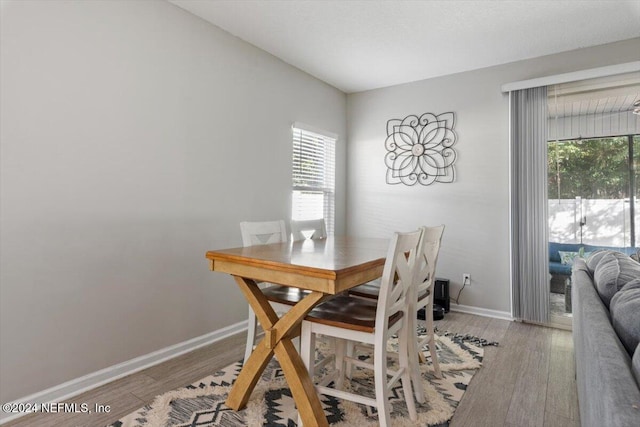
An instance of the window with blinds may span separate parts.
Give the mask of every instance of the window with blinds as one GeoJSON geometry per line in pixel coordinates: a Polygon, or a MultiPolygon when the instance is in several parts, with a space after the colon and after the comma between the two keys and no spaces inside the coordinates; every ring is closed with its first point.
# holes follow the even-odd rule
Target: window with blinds
{"type": "Polygon", "coordinates": [[[292,220],[304,220],[324,218],[328,234],[332,235],[334,231],[335,213],[335,150],[336,136],[320,131],[313,131],[296,123],[293,128],[293,158],[292,167],[293,171],[292,220]]]}

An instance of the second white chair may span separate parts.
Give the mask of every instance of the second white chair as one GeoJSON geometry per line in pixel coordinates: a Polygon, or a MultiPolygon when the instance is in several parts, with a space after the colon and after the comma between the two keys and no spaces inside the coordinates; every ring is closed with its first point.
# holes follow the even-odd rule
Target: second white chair
{"type": "Polygon", "coordinates": [[[418,255],[416,261],[416,279],[410,293],[410,312],[415,314],[411,319],[412,327],[415,335],[414,339],[410,341],[411,345],[409,352],[416,400],[421,403],[425,402],[424,390],[422,386],[422,379],[419,366],[420,362],[426,362],[423,351],[425,344],[428,346],[435,375],[438,379],[442,377],[436,350],[433,314],[433,304],[435,273],[441,241],[445,225],[429,227],[422,226],[423,232],[418,255]],[[417,333],[415,313],[421,308],[425,309],[426,330],[424,336],[420,337],[417,333]]]}
{"type": "MultiPolygon", "coordinates": [[[[435,271],[445,225],[431,227],[423,226],[419,252],[416,262],[416,276],[414,284],[411,288],[408,298],[412,315],[409,319],[416,338],[410,341],[410,347],[409,351],[415,396],[418,402],[424,403],[425,399],[420,371],[419,363],[425,363],[423,350],[426,344],[428,346],[435,375],[439,378],[442,376],[438,361],[435,340],[433,314],[433,289],[435,278],[435,271]],[[425,308],[426,319],[426,327],[425,336],[420,337],[417,335],[416,318],[415,314],[420,308],[425,308]]],[[[361,298],[374,300],[378,298],[380,290],[379,280],[355,287],[349,291],[350,295],[361,298]]],[[[348,347],[347,352],[354,351],[348,347]]]]}
{"type": "MultiPolygon", "coordinates": [[[[254,222],[241,222],[240,226],[244,247],[284,242],[287,242],[287,236],[286,227],[284,221],[280,220],[276,221],[254,222]]],[[[296,288],[284,286],[267,284],[262,290],[275,311],[286,312],[294,305],[307,295],[310,292],[296,288]]],[[[247,339],[246,343],[244,360],[245,364],[254,349],[257,326],[257,320],[253,309],[249,305],[247,339]]]]}
{"type": "Polygon", "coordinates": [[[349,400],[377,408],[380,426],[390,426],[390,416],[389,391],[396,381],[401,380],[402,386],[409,415],[411,420],[416,420],[417,416],[411,384],[411,376],[408,351],[411,347],[409,342],[414,336],[410,328],[407,294],[415,278],[415,263],[422,230],[409,233],[396,233],[390,244],[382,276],[379,297],[375,300],[342,296],[338,296],[318,306],[307,315],[302,323],[301,340],[301,356],[312,378],[314,374],[315,334],[337,338],[336,357],[336,373],[329,378],[335,378],[336,389],[327,387],[328,380],[321,381],[316,387],[319,393],[349,400]],[[344,379],[346,358],[351,365],[369,369],[373,367],[376,399],[341,390],[344,379]],[[356,358],[345,357],[345,344],[346,340],[365,343],[373,345],[373,366],[356,358]],[[387,364],[387,343],[393,334],[398,334],[399,360],[399,368],[394,371],[389,370],[387,364]],[[392,378],[387,381],[387,375],[392,378]]]}
{"type": "Polygon", "coordinates": [[[321,219],[303,220],[291,220],[290,223],[292,239],[294,241],[303,240],[307,238],[312,239],[323,239],[327,237],[326,227],[324,219],[320,218],[321,219]]]}

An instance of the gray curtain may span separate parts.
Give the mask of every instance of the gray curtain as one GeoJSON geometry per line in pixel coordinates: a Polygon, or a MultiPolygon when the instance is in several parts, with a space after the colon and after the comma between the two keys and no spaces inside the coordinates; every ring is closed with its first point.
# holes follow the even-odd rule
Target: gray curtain
{"type": "Polygon", "coordinates": [[[548,227],[547,188],[547,154],[548,118],[547,87],[538,87],[510,92],[511,138],[511,226],[513,309],[515,318],[527,321],[547,323],[549,319],[548,227]]]}

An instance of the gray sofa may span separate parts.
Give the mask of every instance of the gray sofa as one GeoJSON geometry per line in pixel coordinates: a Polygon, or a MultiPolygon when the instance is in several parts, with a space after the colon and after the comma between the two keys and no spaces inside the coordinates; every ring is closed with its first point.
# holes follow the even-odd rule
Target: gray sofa
{"type": "Polygon", "coordinates": [[[595,253],[586,260],[579,258],[574,261],[572,272],[573,334],[576,363],[576,373],[581,423],[582,427],[623,427],[640,426],[640,264],[623,254],[615,255],[595,253]]]}

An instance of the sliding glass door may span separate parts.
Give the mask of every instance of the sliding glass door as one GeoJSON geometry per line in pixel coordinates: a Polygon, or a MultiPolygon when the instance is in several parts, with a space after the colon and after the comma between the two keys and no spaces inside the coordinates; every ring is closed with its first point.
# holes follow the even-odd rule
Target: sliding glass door
{"type": "Polygon", "coordinates": [[[608,138],[556,141],[549,142],[548,150],[549,240],[555,242],[617,247],[621,248],[638,246],[640,242],[640,211],[637,207],[639,192],[638,166],[640,157],[640,135],[629,135],[608,138]]]}
{"type": "Polygon", "coordinates": [[[587,257],[589,252],[602,248],[609,248],[629,253],[640,245],[640,210],[637,202],[640,196],[640,178],[638,168],[640,161],[640,135],[624,135],[612,137],[562,140],[550,141],[548,145],[548,183],[550,303],[551,322],[559,326],[570,326],[572,309],[570,276],[573,258],[577,256],[587,257]]]}

